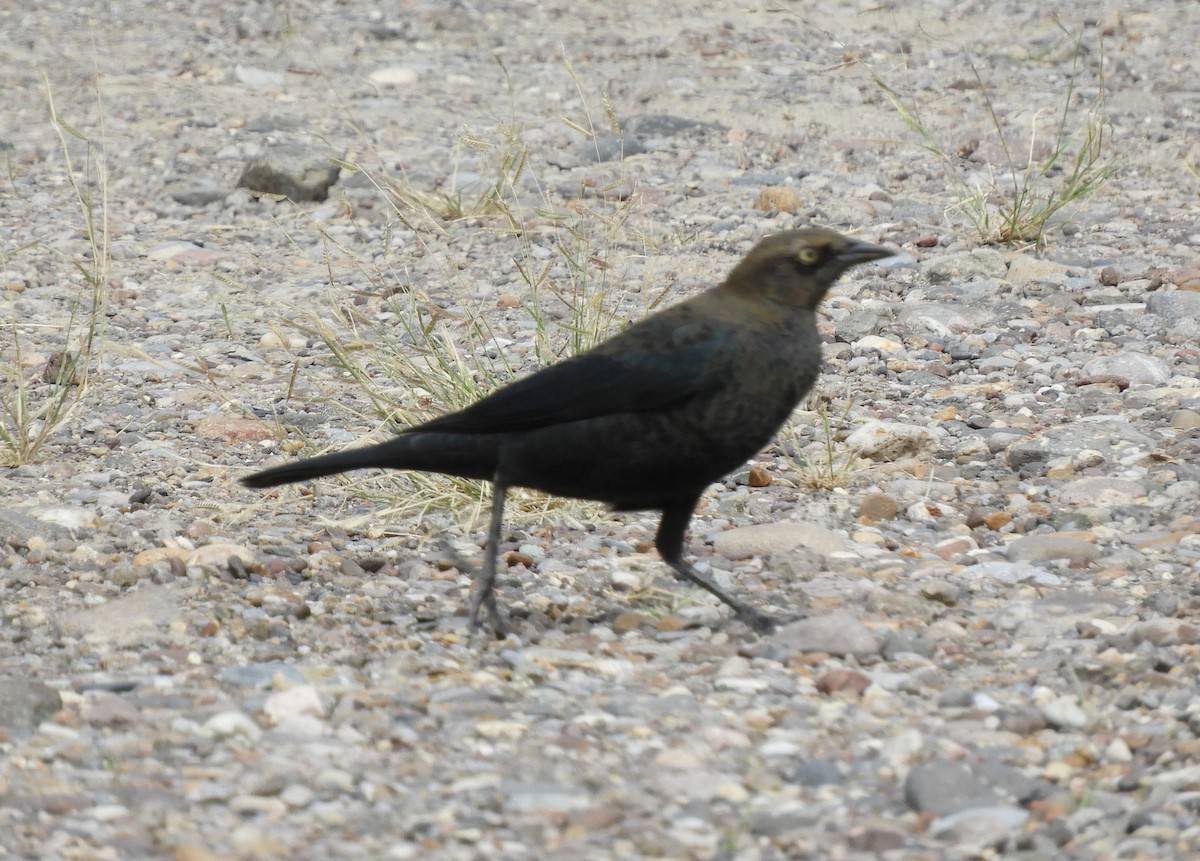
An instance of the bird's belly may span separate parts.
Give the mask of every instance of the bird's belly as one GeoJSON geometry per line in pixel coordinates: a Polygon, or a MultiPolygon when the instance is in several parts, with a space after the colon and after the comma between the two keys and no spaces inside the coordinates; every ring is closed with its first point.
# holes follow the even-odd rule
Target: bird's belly
{"type": "Polygon", "coordinates": [[[623,414],[552,426],[515,435],[501,446],[499,473],[507,483],[535,488],[552,494],[597,500],[622,508],[659,508],[666,502],[695,495],[749,459],[767,443],[782,420],[756,411],[751,415],[623,414]]]}

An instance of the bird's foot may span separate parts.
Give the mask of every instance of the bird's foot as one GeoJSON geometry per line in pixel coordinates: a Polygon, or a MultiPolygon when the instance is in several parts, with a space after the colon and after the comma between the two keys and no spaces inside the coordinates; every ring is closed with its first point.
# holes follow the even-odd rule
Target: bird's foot
{"type": "Polygon", "coordinates": [[[757,633],[767,635],[775,632],[781,620],[777,619],[773,616],[743,605],[736,608],[736,617],[757,633]]]}
{"type": "Polygon", "coordinates": [[[472,634],[480,628],[480,608],[486,608],[488,620],[488,624],[497,640],[501,640],[507,637],[509,633],[509,629],[496,601],[494,590],[490,585],[485,584],[473,593],[468,607],[469,625],[472,634]]]}

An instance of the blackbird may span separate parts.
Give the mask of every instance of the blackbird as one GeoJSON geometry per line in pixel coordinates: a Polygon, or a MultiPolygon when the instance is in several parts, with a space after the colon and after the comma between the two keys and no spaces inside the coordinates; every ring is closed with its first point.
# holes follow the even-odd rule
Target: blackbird
{"type": "Polygon", "coordinates": [[[741,465],[765,446],[812,386],[820,371],[821,351],[815,309],[839,276],[852,266],[892,256],[893,251],[820,228],[787,231],[764,238],[736,265],[722,284],[638,322],[596,347],[507,385],[466,408],[405,430],[386,442],[278,465],[241,479],[249,487],[264,488],[362,468],[426,470],[493,482],[494,493],[483,567],[469,605],[470,624],[477,627],[482,605],[497,637],[507,630],[493,591],[507,488],[520,485],[556,495],[604,502],[616,510],[660,510],[662,514],[654,545],[677,576],[710,591],[756,631],[771,632],[776,619],[739,601],[683,559],[685,531],[705,487],[741,465]]]}

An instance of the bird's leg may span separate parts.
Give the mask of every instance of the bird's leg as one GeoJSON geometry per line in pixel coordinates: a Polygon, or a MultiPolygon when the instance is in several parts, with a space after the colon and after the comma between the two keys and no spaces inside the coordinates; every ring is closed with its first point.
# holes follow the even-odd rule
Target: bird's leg
{"type": "Polygon", "coordinates": [[[708,591],[734,610],[737,616],[758,633],[772,633],[776,627],[776,620],[771,616],[748,606],[739,601],[697,570],[683,558],[683,540],[697,500],[689,500],[682,504],[664,507],[660,525],[654,542],[661,556],[679,578],[693,583],[708,591]]]}
{"type": "Polygon", "coordinates": [[[469,623],[472,630],[478,627],[480,606],[486,607],[490,624],[497,639],[503,639],[508,633],[507,625],[497,604],[495,593],[496,570],[507,485],[497,477],[494,481],[493,498],[483,569],[475,585],[475,590],[469,603],[469,623]]]}

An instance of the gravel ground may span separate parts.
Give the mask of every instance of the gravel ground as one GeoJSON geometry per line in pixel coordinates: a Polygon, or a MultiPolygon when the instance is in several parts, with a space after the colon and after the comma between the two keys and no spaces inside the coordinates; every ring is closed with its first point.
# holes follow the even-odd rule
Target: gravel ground
{"type": "MultiPolygon", "coordinates": [[[[11,394],[18,332],[21,370],[39,398],[94,259],[46,98],[84,139],[66,135],[76,177],[95,180],[104,153],[107,310],[100,355],[81,403],[30,463],[0,471],[0,857],[31,859],[967,859],[1200,859],[1200,506],[1200,176],[1200,21],[1194,2],[1153,1],[1137,12],[1078,13],[1074,4],[925,2],[917,14],[868,5],[622,4],[408,2],[378,9],[325,0],[287,4],[131,3],[7,5],[0,11],[4,179],[0,220],[3,387],[11,394]],[[384,511],[405,480],[366,477],[262,494],[239,488],[236,477],[287,452],[343,445],[379,429],[366,398],[311,329],[319,317],[378,368],[370,342],[418,306],[444,320],[466,355],[530,370],[540,358],[535,301],[559,350],[572,317],[554,291],[603,282],[615,325],[715,282],[759,236],[813,221],[898,247],[900,257],[850,273],[826,305],[825,413],[798,411],[794,431],[702,501],[688,551],[740,596],[799,621],[759,638],[707,596],[673,582],[649,546],[656,519],[572,504],[513,513],[501,593],[517,629],[506,642],[471,641],[463,615],[484,526],[470,511],[384,511]],[[978,83],[983,80],[1017,159],[1045,153],[1069,89],[1075,33],[1084,35],[1068,126],[1074,131],[1104,84],[1116,175],[1098,195],[1052,221],[1043,248],[981,246],[943,163],[921,148],[857,57],[917,106],[969,178],[1005,177],[1001,148],[978,83]],[[324,203],[253,197],[236,185],[248,161],[284,146],[369,167],[342,171],[324,203]],[[390,204],[376,182],[473,201],[524,150],[508,211],[447,222],[390,204]],[[828,437],[838,458],[830,489],[795,452],[819,461],[828,437]],[[486,322],[488,343],[470,342],[471,318],[486,322]],[[536,298],[522,278],[544,273],[536,298]],[[606,104],[626,133],[618,146],[606,104]]],[[[416,406],[412,392],[380,376],[389,398],[416,406]]]]}

